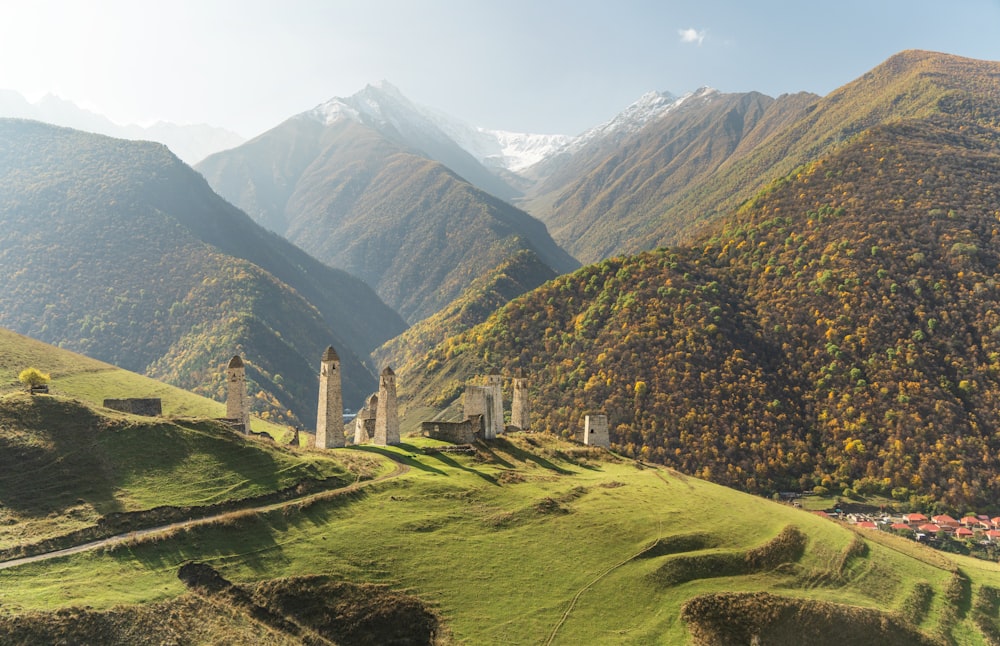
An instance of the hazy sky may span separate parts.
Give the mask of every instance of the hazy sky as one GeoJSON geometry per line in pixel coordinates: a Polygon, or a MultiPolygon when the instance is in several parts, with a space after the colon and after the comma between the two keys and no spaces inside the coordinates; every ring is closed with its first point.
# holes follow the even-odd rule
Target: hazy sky
{"type": "Polygon", "coordinates": [[[757,90],[773,96],[804,90],[826,95],[902,49],[925,49],[1000,61],[1000,0],[796,0],[408,0],[0,0],[0,88],[17,90],[32,100],[50,92],[124,123],[163,120],[224,126],[251,137],[332,97],[351,95],[371,82],[387,79],[413,100],[485,127],[531,132],[576,134],[609,118],[650,89],[683,94],[706,84],[725,92],[757,90]]]}

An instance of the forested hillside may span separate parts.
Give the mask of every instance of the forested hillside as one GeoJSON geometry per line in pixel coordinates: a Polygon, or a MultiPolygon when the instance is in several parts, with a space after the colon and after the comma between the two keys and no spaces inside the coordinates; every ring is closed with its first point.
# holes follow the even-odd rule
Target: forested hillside
{"type": "MultiPolygon", "coordinates": [[[[756,492],[817,487],[889,494],[901,499],[924,495],[958,510],[970,505],[995,507],[1000,491],[1000,225],[1000,139],[996,129],[942,114],[864,130],[834,154],[797,169],[746,204],[727,228],[695,245],[605,261],[559,279],[510,304],[484,324],[430,352],[425,368],[442,372],[458,363],[470,375],[492,363],[529,372],[540,428],[572,434],[588,411],[608,413],[615,447],[630,455],[641,455],[703,477],[756,492]]],[[[996,112],[981,115],[980,123],[1000,123],[996,112]]]]}
{"type": "Polygon", "coordinates": [[[291,119],[239,148],[213,155],[197,166],[216,190],[266,226],[282,234],[320,260],[359,276],[410,323],[430,316],[459,296],[473,278],[483,275],[521,250],[530,250],[558,274],[579,267],[579,263],[554,243],[543,224],[524,212],[479,189],[438,162],[367,125],[345,117],[324,123],[308,112],[291,119]]]}
{"type": "Polygon", "coordinates": [[[236,351],[245,355],[258,411],[293,423],[314,418],[318,361],[327,345],[334,344],[344,361],[345,401],[357,403],[374,387],[374,378],[359,358],[406,327],[361,281],[324,266],[277,236],[267,232],[212,192],[204,180],[161,145],[123,141],[28,121],[0,120],[0,284],[0,326],[216,397],[222,393],[224,365],[236,351]]]}

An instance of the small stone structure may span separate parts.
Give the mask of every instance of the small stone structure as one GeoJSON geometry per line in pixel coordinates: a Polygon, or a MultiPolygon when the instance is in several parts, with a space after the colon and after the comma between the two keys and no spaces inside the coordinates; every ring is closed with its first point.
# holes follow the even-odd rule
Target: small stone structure
{"type": "Polygon", "coordinates": [[[105,399],[102,405],[106,408],[118,411],[137,415],[155,417],[162,416],[162,403],[160,398],[128,398],[124,399],[105,399]]]}
{"type": "Polygon", "coordinates": [[[354,437],[353,444],[358,445],[367,443],[372,441],[375,430],[375,424],[378,402],[378,394],[372,394],[366,401],[363,408],[356,416],[354,422],[354,437]]]}
{"type": "Polygon", "coordinates": [[[421,423],[422,435],[436,439],[457,444],[470,444],[483,437],[483,431],[484,419],[482,415],[477,415],[460,422],[426,421],[421,423]]]}
{"type": "Polygon", "coordinates": [[[591,446],[596,446],[606,448],[610,448],[610,440],[607,415],[602,414],[595,415],[586,415],[582,439],[583,444],[591,446]]]}
{"type": "Polygon", "coordinates": [[[379,387],[375,422],[372,443],[381,446],[400,444],[400,434],[396,393],[395,374],[388,365],[381,373],[379,387]]]}
{"type": "Polygon", "coordinates": [[[343,408],[339,357],[333,347],[329,346],[324,353],[321,359],[316,435],[316,448],[339,448],[345,446],[345,436],[343,418],[343,408]]]}
{"type": "Polygon", "coordinates": [[[523,431],[530,431],[530,411],[527,387],[527,381],[522,370],[518,370],[517,374],[512,381],[512,387],[513,391],[511,411],[511,426],[523,431]]]}
{"type": "Polygon", "coordinates": [[[240,431],[247,433],[250,429],[250,404],[246,380],[244,363],[239,355],[234,355],[227,366],[227,382],[228,386],[226,406],[227,406],[226,419],[237,420],[242,427],[240,431]]]}

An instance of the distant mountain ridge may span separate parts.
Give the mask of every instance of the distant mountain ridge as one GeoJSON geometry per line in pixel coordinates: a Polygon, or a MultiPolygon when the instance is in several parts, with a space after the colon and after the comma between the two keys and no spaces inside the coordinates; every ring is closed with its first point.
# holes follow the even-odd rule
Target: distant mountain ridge
{"type": "Polygon", "coordinates": [[[349,99],[336,99],[294,117],[240,147],[211,156],[197,166],[215,190],[269,228],[287,237],[317,258],[362,278],[411,324],[432,315],[462,293],[470,281],[523,250],[529,250],[557,273],[573,270],[580,264],[553,241],[543,224],[468,179],[476,174],[500,181],[395,92],[371,87],[349,99]]]}
{"type": "Polygon", "coordinates": [[[0,90],[0,117],[30,119],[110,136],[133,140],[149,140],[163,143],[188,164],[194,164],[215,152],[237,146],[245,141],[244,137],[226,129],[205,124],[178,124],[161,121],[149,126],[129,125],[120,125],[101,115],[79,107],[73,103],[48,94],[33,104],[19,94],[9,90],[0,90]]]}
{"type": "Polygon", "coordinates": [[[217,398],[223,394],[223,366],[234,353],[244,354],[255,396],[255,410],[292,423],[310,423],[314,419],[317,363],[327,345],[334,345],[343,360],[345,402],[356,407],[375,386],[374,374],[364,364],[370,351],[406,328],[404,322],[360,280],[318,262],[282,238],[267,231],[215,194],[203,179],[160,144],[120,140],[30,121],[0,119],[0,282],[0,326],[217,398]]]}

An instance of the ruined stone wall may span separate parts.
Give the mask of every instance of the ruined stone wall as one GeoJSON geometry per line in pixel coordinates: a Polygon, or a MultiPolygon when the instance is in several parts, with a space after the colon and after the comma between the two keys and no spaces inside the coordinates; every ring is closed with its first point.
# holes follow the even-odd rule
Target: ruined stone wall
{"type": "Polygon", "coordinates": [[[467,419],[461,422],[450,422],[426,421],[421,423],[422,435],[430,438],[457,444],[466,444],[473,443],[477,438],[477,431],[481,432],[482,417],[478,416],[472,419],[467,419]]]}
{"type": "Polygon", "coordinates": [[[102,405],[106,408],[132,414],[146,416],[162,416],[162,403],[160,398],[127,398],[125,399],[105,399],[102,405]]]}

